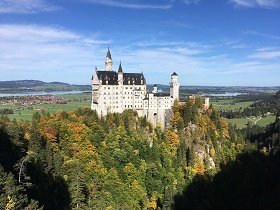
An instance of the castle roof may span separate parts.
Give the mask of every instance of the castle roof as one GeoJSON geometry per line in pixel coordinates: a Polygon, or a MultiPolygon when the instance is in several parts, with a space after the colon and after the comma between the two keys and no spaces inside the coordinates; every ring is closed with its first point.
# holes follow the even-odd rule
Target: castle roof
{"type": "MultiPolygon", "coordinates": [[[[96,71],[96,72],[98,80],[102,82],[102,85],[118,85],[118,73],[114,71],[98,71],[100,70],[96,71]]],[[[123,85],[133,85],[131,84],[138,85],[145,85],[146,83],[143,73],[123,73],[123,85]]]]}
{"type": "Polygon", "coordinates": [[[112,85],[118,85],[118,76],[116,72],[112,71],[96,71],[98,79],[98,80],[102,82],[102,85],[107,85],[105,84],[112,85]],[[108,80],[108,84],[107,82],[108,80]]]}
{"type": "Polygon", "coordinates": [[[154,97],[169,97],[170,95],[170,93],[166,93],[158,92],[159,93],[154,93],[154,97]]]}
{"type": "Polygon", "coordinates": [[[122,66],[120,61],[118,72],[120,73],[121,72],[122,74],[123,70],[122,72],[122,66]]]}
{"type": "Polygon", "coordinates": [[[108,50],[107,53],[106,58],[108,58],[112,60],[112,59],[109,47],[108,46],[108,50]]]}
{"type": "Polygon", "coordinates": [[[170,76],[178,76],[176,72],[172,72],[174,73],[170,76]]]}

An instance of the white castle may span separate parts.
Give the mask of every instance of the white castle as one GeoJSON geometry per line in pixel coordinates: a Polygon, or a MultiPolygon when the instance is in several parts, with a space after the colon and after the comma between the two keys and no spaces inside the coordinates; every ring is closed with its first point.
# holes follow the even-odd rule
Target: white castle
{"type": "Polygon", "coordinates": [[[124,73],[120,62],[118,72],[112,70],[113,62],[109,47],[107,53],[105,63],[106,69],[105,71],[101,71],[96,68],[91,80],[92,88],[92,98],[91,109],[96,110],[99,116],[103,116],[112,113],[116,112],[120,113],[127,109],[132,109],[138,112],[138,116],[144,116],[153,123],[155,124],[159,122],[166,126],[172,114],[171,108],[175,100],[179,100],[179,89],[180,83],[178,83],[178,75],[174,72],[171,76],[170,89],[170,93],[166,93],[158,92],[156,84],[151,91],[147,90],[146,81],[143,73],[124,73]]]}

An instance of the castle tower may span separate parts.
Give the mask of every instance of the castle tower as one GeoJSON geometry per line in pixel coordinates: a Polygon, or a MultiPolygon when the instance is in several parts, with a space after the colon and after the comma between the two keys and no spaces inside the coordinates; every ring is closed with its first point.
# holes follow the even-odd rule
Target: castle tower
{"type": "Polygon", "coordinates": [[[118,70],[118,81],[119,85],[123,85],[123,72],[121,62],[120,62],[118,70]]]}
{"type": "Polygon", "coordinates": [[[112,67],[113,63],[109,47],[108,48],[108,49],[105,62],[106,70],[107,71],[112,71],[112,67]]]}
{"type": "Polygon", "coordinates": [[[178,76],[175,72],[171,75],[170,90],[170,96],[173,97],[174,101],[175,99],[179,100],[179,89],[180,83],[178,83],[178,76]]]}
{"type": "Polygon", "coordinates": [[[152,93],[157,93],[158,92],[156,83],[153,87],[152,93]]]}

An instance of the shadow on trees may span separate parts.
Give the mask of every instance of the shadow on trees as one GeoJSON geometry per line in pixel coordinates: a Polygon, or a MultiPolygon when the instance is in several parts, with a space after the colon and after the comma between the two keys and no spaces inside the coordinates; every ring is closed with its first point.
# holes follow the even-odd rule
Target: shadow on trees
{"type": "Polygon", "coordinates": [[[278,152],[274,155],[265,155],[259,152],[241,154],[236,160],[222,167],[221,171],[213,177],[205,175],[206,176],[196,176],[193,181],[183,192],[183,194],[175,197],[174,210],[191,209],[217,209],[224,210],[237,209],[241,210],[250,209],[268,210],[280,209],[280,201],[278,200],[280,197],[280,152],[278,152]]]}
{"type": "Polygon", "coordinates": [[[20,157],[18,153],[18,149],[16,148],[15,147],[9,139],[9,137],[1,128],[0,131],[0,165],[2,165],[6,172],[7,171],[12,171],[13,169],[14,164],[15,166],[16,161],[18,161],[20,157]]]}
{"type": "Polygon", "coordinates": [[[30,201],[32,199],[38,201],[40,206],[44,206],[44,209],[60,209],[58,210],[66,209],[70,209],[70,195],[68,187],[63,178],[59,175],[55,175],[50,171],[46,170],[50,164],[48,160],[52,159],[46,155],[46,149],[45,144],[40,150],[41,159],[47,160],[46,161],[34,162],[33,159],[28,162],[26,171],[26,175],[32,179],[30,180],[23,180],[21,184],[18,181],[19,177],[19,173],[16,166],[22,159],[26,153],[27,146],[19,143],[22,139],[12,139],[10,134],[9,136],[6,131],[0,127],[0,164],[4,169],[8,173],[12,173],[14,177],[17,181],[17,185],[20,185],[24,187],[24,189],[21,193],[26,195],[30,201]]]}
{"type": "Polygon", "coordinates": [[[33,164],[31,164],[28,168],[31,178],[32,183],[32,187],[27,189],[28,197],[29,197],[38,201],[39,201],[40,205],[45,207],[43,208],[45,209],[70,209],[70,196],[67,185],[66,184],[64,180],[61,176],[55,176],[55,177],[51,174],[46,174],[41,168],[33,164]]]}

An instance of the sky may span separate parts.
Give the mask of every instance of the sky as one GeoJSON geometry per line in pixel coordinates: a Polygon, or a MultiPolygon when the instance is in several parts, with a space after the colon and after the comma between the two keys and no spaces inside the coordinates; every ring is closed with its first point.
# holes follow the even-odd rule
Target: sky
{"type": "Polygon", "coordinates": [[[113,61],[113,70],[117,71],[120,61],[124,72],[131,73],[144,73],[147,84],[169,84],[173,72],[177,73],[180,84],[190,86],[280,86],[280,0],[15,0],[0,0],[0,81],[6,81],[28,79],[40,80],[46,82],[56,81],[89,86],[96,67],[100,70],[105,70],[105,58],[109,46],[113,61]]]}

